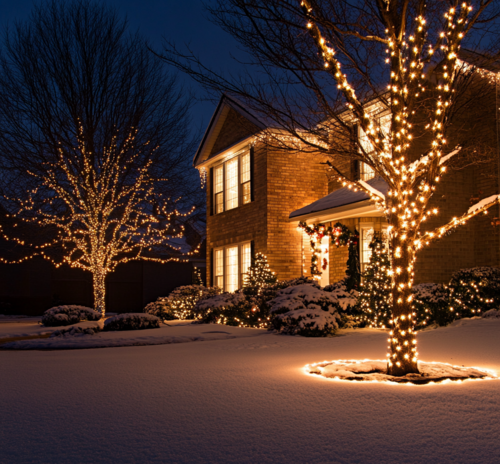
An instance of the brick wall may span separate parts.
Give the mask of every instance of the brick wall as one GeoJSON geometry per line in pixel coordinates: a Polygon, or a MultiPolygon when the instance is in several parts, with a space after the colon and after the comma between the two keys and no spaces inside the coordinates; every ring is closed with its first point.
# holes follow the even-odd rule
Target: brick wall
{"type": "Polygon", "coordinates": [[[266,207],[267,185],[267,150],[263,144],[255,144],[254,149],[254,188],[254,201],[225,212],[215,215],[210,215],[212,199],[210,195],[211,189],[209,184],[212,180],[208,179],[207,191],[207,281],[210,285],[212,273],[211,249],[247,241],[254,241],[255,252],[261,252],[266,253],[267,249],[266,240],[267,220],[266,207]]]}
{"type": "MultiPolygon", "coordinates": [[[[268,180],[267,205],[267,253],[271,269],[277,273],[279,279],[288,279],[302,276],[302,255],[303,233],[297,230],[297,223],[289,223],[289,214],[295,210],[301,208],[326,195],[328,186],[327,167],[321,163],[325,160],[319,156],[296,152],[292,152],[268,148],[267,176],[268,180]]],[[[310,275],[310,255],[307,256],[305,269],[310,275]]],[[[309,244],[306,238],[304,250],[309,252],[309,244]]]]}

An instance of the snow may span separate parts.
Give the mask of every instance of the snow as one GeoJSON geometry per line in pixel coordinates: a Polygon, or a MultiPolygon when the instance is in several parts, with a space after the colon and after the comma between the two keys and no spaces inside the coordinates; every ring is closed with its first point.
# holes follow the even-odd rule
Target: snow
{"type": "Polygon", "coordinates": [[[361,185],[367,190],[380,199],[385,201],[385,194],[374,188],[369,184],[366,182],[362,180],[358,180],[359,184],[361,185]]]}
{"type": "MultiPolygon", "coordinates": [[[[492,463],[500,461],[500,381],[495,380],[420,386],[335,382],[304,374],[305,364],[334,359],[385,358],[387,332],[381,330],[363,329],[340,331],[340,336],[328,338],[305,338],[270,334],[205,342],[92,350],[52,351],[0,351],[0,409],[2,413],[0,424],[0,462],[59,463],[248,463],[435,463],[492,463]]],[[[500,319],[477,318],[419,334],[419,353],[422,360],[500,370],[500,319]]],[[[209,325],[197,329],[207,331],[251,330],[209,325]]]]}
{"type": "Polygon", "coordinates": [[[484,198],[484,199],[473,205],[468,209],[467,214],[468,214],[472,213],[481,208],[495,201],[500,198],[500,195],[497,194],[484,198]]]}
{"type": "MultiPolygon", "coordinates": [[[[312,213],[326,210],[363,201],[370,200],[370,196],[365,191],[361,190],[355,191],[347,187],[343,187],[310,204],[291,213],[289,217],[292,218],[312,213]]],[[[389,188],[387,183],[380,177],[376,177],[366,182],[371,187],[381,195],[387,196],[389,188]]]]}
{"type": "MultiPolygon", "coordinates": [[[[421,165],[426,165],[429,161],[429,157],[430,156],[426,155],[424,156],[410,164],[409,169],[411,171],[417,170],[421,165]]],[[[461,147],[459,147],[454,150],[446,155],[441,157],[439,163],[441,165],[443,164],[461,151],[461,147]]]]}
{"type": "MultiPolygon", "coordinates": [[[[204,324],[194,324],[184,321],[170,321],[168,325],[161,324],[160,328],[137,330],[99,332],[93,335],[78,333],[74,335],[65,334],[57,337],[13,341],[0,345],[0,349],[7,350],[57,350],[80,349],[137,346],[156,345],[227,339],[239,337],[257,336],[267,332],[261,329],[238,329],[228,326],[216,326],[204,324]]],[[[89,328],[102,327],[102,321],[96,322],[86,322],[64,327],[65,330],[74,327],[89,328]]],[[[0,339],[3,339],[3,324],[0,324],[0,339]]]]}
{"type": "Polygon", "coordinates": [[[455,366],[448,363],[430,362],[419,362],[419,368],[420,374],[409,374],[403,377],[394,377],[386,374],[387,361],[381,360],[336,360],[305,366],[305,372],[313,375],[317,375],[325,378],[337,380],[352,381],[387,382],[391,384],[405,383],[420,384],[428,384],[432,382],[447,381],[457,381],[484,379],[497,379],[496,372],[470,367],[455,366]]]}

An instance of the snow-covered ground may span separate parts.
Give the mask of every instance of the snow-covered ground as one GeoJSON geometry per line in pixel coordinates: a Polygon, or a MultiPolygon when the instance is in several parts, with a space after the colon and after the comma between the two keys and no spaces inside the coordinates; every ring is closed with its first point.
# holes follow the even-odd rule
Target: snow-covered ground
{"type": "MultiPolygon", "coordinates": [[[[33,463],[268,463],[315,462],[368,463],[500,462],[500,380],[473,381],[460,384],[418,386],[350,383],[332,381],[304,374],[304,364],[336,359],[384,359],[387,334],[376,330],[349,330],[333,338],[315,339],[256,332],[254,336],[190,343],[99,349],[40,351],[0,351],[0,463],[28,462],[33,463]]],[[[419,333],[420,359],[493,369],[500,373],[500,319],[459,320],[449,327],[419,333]]],[[[230,331],[226,326],[197,326],[199,331],[230,331]]]]}

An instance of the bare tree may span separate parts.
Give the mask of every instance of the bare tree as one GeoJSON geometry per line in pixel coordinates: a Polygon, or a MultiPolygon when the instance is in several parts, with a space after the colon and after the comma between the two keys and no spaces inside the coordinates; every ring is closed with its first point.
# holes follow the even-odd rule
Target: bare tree
{"type": "Polygon", "coordinates": [[[465,166],[478,160],[478,141],[488,152],[487,160],[496,155],[496,139],[485,145],[480,129],[486,118],[495,118],[496,108],[488,115],[477,107],[495,100],[496,73],[486,71],[497,61],[499,5],[492,0],[451,0],[436,2],[421,0],[227,0],[209,8],[215,22],[239,41],[246,53],[247,72],[234,77],[226,77],[211,70],[189,49],[181,49],[172,43],[167,43],[163,57],[213,92],[225,91],[241,98],[254,111],[285,130],[269,130],[266,136],[268,142],[286,148],[328,155],[334,176],[342,185],[366,191],[383,211],[390,226],[390,251],[392,266],[392,328],[388,358],[388,373],[397,376],[418,372],[416,339],[411,291],[416,257],[418,251],[498,202],[500,197],[494,195],[471,207],[465,214],[434,230],[424,231],[425,221],[436,212],[430,202],[447,168],[455,163],[465,166]],[[350,160],[363,161],[390,185],[387,197],[342,167],[350,160]],[[390,130],[384,131],[379,122],[381,113],[390,113],[390,130]],[[358,126],[365,132],[370,150],[354,136],[358,126]],[[461,51],[462,45],[470,50],[482,50],[483,54],[461,51]]]}
{"type": "Polygon", "coordinates": [[[105,315],[105,278],[119,263],[140,259],[163,261],[174,260],[169,239],[183,235],[182,218],[190,214],[192,195],[199,191],[199,184],[189,170],[187,153],[193,149],[189,131],[189,101],[173,76],[166,73],[164,64],[149,51],[147,43],[139,36],[127,33],[126,21],[119,18],[113,10],[89,1],[79,0],[71,3],[60,1],[38,4],[27,23],[19,23],[5,33],[0,66],[0,134],[2,206],[9,220],[4,223],[4,234],[20,244],[27,245],[28,257],[40,255],[59,265],[63,262],[93,273],[94,307],[105,315]],[[30,223],[39,235],[26,244],[25,236],[14,234],[17,229],[27,232],[24,223],[30,223]]]}

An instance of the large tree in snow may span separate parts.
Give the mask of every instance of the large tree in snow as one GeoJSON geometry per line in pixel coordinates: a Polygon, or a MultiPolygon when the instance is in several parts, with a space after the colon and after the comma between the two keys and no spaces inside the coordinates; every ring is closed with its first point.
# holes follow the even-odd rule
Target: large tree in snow
{"type": "Polygon", "coordinates": [[[487,68],[495,61],[495,28],[499,12],[498,2],[491,0],[444,1],[408,0],[229,0],[220,2],[210,10],[214,20],[241,43],[247,54],[242,59],[248,70],[237,77],[226,77],[209,69],[192,51],[167,44],[164,57],[212,91],[225,91],[241,98],[251,109],[276,123],[280,130],[269,130],[266,140],[285,148],[306,150],[328,156],[335,176],[343,185],[366,191],[384,212],[389,225],[389,242],[392,267],[392,332],[389,340],[388,373],[397,376],[418,372],[416,339],[411,291],[416,257],[420,250],[499,201],[498,194],[487,198],[458,217],[434,230],[426,230],[423,226],[431,214],[437,214],[430,202],[449,166],[455,162],[463,164],[482,162],[492,153],[474,128],[482,124],[478,103],[494,95],[491,84],[496,78],[495,74],[477,70],[475,64],[487,68]],[[341,168],[347,159],[364,162],[388,183],[389,189],[387,196],[352,176],[350,170],[341,168]],[[381,113],[389,115],[389,123],[384,130],[379,122],[381,113]],[[363,141],[356,136],[359,127],[364,135],[363,141]],[[472,53],[473,48],[487,53],[472,53]],[[378,104],[368,106],[367,100],[378,104]]]}
{"type": "Polygon", "coordinates": [[[189,131],[189,104],[172,75],[166,73],[164,64],[152,54],[141,36],[127,33],[127,24],[111,9],[94,2],[77,0],[73,2],[53,1],[37,5],[27,23],[18,23],[5,33],[0,67],[0,151],[3,221],[3,233],[19,244],[27,246],[25,257],[40,255],[59,265],[63,263],[91,272],[93,276],[94,306],[105,315],[105,278],[120,263],[140,259],[166,261],[173,258],[171,239],[182,235],[183,227],[177,208],[187,213],[192,208],[185,199],[200,188],[190,176],[185,154],[192,149],[189,131]]]}

